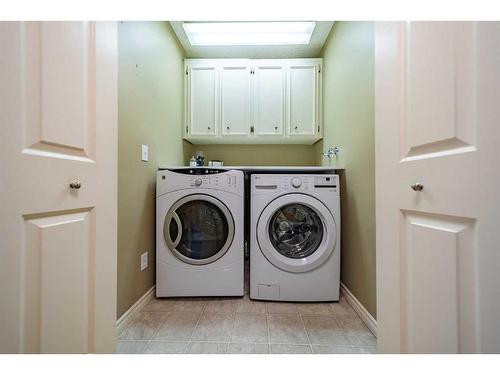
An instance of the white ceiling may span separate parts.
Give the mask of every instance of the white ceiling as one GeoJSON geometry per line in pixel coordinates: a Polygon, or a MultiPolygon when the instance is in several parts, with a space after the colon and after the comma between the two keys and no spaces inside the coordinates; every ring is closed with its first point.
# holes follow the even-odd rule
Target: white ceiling
{"type": "Polygon", "coordinates": [[[319,57],[320,52],[333,25],[334,21],[316,21],[316,25],[309,44],[307,45],[276,45],[254,46],[191,46],[183,27],[183,21],[171,21],[170,23],[180,42],[186,52],[188,58],[298,58],[319,57]]]}

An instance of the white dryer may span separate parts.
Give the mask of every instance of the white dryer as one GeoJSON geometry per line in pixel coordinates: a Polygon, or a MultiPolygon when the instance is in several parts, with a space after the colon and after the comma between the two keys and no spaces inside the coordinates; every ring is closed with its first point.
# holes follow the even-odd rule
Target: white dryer
{"type": "Polygon", "coordinates": [[[244,172],[233,170],[219,170],[211,168],[180,168],[169,170],[160,170],[157,174],[156,199],[156,296],[161,297],[186,296],[242,296],[244,292],[244,218],[243,214],[244,198],[244,172]]]}
{"type": "Polygon", "coordinates": [[[339,300],[340,274],[340,217],[339,176],[334,174],[303,174],[297,175],[253,174],[251,178],[250,289],[250,297],[254,299],[292,301],[335,301],[339,300]]]}

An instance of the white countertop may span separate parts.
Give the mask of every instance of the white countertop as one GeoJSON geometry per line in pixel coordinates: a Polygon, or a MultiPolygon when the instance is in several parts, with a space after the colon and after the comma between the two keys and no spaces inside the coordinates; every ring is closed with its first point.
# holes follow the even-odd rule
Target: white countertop
{"type": "Polygon", "coordinates": [[[228,170],[235,169],[233,170],[254,171],[308,171],[312,172],[316,171],[320,172],[329,171],[340,170],[339,168],[320,166],[234,166],[212,167],[207,166],[201,167],[177,166],[160,166],[159,169],[189,169],[202,168],[224,170],[228,170]]]}

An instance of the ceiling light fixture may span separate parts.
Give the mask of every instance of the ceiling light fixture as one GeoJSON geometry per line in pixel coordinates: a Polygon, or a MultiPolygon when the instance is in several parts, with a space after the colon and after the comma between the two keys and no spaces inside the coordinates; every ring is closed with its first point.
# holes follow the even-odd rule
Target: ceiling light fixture
{"type": "Polygon", "coordinates": [[[271,45],[308,44],[315,27],[315,22],[188,22],[183,24],[184,29],[191,45],[196,46],[237,45],[271,45]]]}

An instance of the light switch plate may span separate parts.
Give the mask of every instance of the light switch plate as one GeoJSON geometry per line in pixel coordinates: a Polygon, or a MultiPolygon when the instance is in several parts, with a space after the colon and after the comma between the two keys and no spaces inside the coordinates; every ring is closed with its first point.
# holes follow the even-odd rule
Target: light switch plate
{"type": "Polygon", "coordinates": [[[141,154],[141,160],[144,161],[148,161],[149,159],[148,150],[148,146],[143,144],[142,143],[141,154]]]}
{"type": "Polygon", "coordinates": [[[148,267],[148,253],[147,251],[143,253],[140,258],[141,258],[140,271],[142,271],[148,267]]]}

